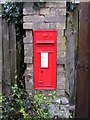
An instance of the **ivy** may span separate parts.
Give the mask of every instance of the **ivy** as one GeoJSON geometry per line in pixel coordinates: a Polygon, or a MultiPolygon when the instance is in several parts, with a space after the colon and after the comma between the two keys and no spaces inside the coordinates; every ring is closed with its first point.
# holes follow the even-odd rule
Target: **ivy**
{"type": "Polygon", "coordinates": [[[50,94],[46,96],[47,95],[41,94],[37,91],[35,95],[34,96],[32,95],[28,95],[28,94],[24,89],[18,88],[18,87],[15,83],[13,87],[12,85],[12,88],[9,94],[10,95],[2,96],[1,101],[2,99],[2,120],[33,120],[31,119],[35,120],[39,120],[48,119],[49,117],[49,105],[51,104],[51,100],[53,100],[55,95],[55,90],[52,95],[50,92],[50,94]],[[50,97],[49,98],[49,99],[46,98],[50,97]]]}
{"type": "Polygon", "coordinates": [[[43,0],[39,1],[41,2],[35,2],[33,6],[33,8],[37,10],[38,9],[40,8],[40,4],[41,5],[44,3],[43,0]]]}
{"type": "Polygon", "coordinates": [[[67,2],[67,8],[66,6],[67,10],[68,11],[73,11],[75,8],[74,4],[71,2],[67,2]]]}
{"type": "Polygon", "coordinates": [[[12,2],[14,3],[10,2],[8,3],[7,1],[6,3],[2,5],[2,18],[6,19],[8,23],[9,22],[11,21],[15,24],[16,30],[16,34],[19,38],[22,34],[22,32],[20,32],[20,27],[23,23],[23,18],[22,20],[23,14],[23,4],[18,2],[12,2]]]}
{"type": "MultiPolygon", "coordinates": [[[[19,37],[17,40],[20,40],[20,36],[21,38],[23,35],[23,26],[22,28],[23,24],[23,3],[21,2],[6,2],[6,3],[2,5],[2,17],[7,20],[7,22],[13,21],[11,22],[15,23],[16,30],[16,34],[18,38],[19,37]]],[[[39,0],[39,2],[34,2],[33,8],[35,9],[39,9],[41,4],[45,3],[42,1],[44,0],[39,0]]]]}

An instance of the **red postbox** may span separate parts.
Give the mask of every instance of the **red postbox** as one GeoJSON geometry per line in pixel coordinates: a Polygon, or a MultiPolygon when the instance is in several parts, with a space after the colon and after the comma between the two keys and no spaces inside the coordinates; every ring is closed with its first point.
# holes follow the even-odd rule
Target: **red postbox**
{"type": "Polygon", "coordinates": [[[33,47],[34,63],[34,89],[37,90],[55,90],[56,88],[56,74],[57,58],[57,31],[55,30],[34,30],[33,33],[33,47]]]}

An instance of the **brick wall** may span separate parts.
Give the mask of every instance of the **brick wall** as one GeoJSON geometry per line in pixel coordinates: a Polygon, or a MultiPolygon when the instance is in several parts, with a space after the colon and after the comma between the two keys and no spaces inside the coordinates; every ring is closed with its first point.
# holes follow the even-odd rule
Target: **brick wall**
{"type": "Polygon", "coordinates": [[[58,30],[57,49],[57,84],[56,95],[57,97],[64,96],[65,96],[65,89],[66,73],[65,69],[66,61],[66,47],[64,33],[66,18],[66,2],[64,1],[60,1],[62,2],[54,3],[48,3],[50,2],[44,3],[42,4],[39,9],[35,10],[33,7],[34,3],[24,3],[23,14],[23,27],[25,30],[25,36],[23,40],[24,44],[24,61],[27,65],[27,67],[25,73],[25,83],[26,89],[30,94],[33,93],[34,93],[33,78],[33,33],[33,29],[37,30],[41,29],[40,30],[46,29],[44,30],[58,30]]]}

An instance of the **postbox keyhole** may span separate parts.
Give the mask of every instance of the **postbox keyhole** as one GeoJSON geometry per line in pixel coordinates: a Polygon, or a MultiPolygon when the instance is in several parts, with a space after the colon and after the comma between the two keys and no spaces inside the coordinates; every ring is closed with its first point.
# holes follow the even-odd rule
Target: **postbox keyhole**
{"type": "Polygon", "coordinates": [[[43,71],[41,70],[42,75],[43,73],[43,71]]]}

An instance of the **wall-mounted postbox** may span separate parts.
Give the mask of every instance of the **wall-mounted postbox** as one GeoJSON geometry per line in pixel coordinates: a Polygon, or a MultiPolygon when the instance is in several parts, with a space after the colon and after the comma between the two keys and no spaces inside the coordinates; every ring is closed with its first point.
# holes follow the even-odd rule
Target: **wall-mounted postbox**
{"type": "Polygon", "coordinates": [[[55,90],[56,88],[56,69],[57,61],[56,63],[57,59],[57,31],[55,30],[34,30],[33,35],[33,43],[34,47],[33,47],[34,63],[34,89],[39,90],[55,90]]]}

